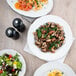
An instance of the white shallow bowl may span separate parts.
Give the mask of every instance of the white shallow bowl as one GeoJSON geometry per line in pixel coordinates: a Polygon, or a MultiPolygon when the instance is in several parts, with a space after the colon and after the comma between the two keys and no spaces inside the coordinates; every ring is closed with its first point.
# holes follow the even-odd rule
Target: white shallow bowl
{"type": "Polygon", "coordinates": [[[24,59],[22,55],[18,52],[12,49],[5,49],[0,51],[0,56],[1,56],[6,53],[9,54],[14,55],[12,56],[16,55],[16,52],[19,56],[19,59],[22,63],[22,69],[19,73],[19,76],[24,76],[26,71],[26,64],[24,59]]]}
{"type": "Polygon", "coordinates": [[[44,16],[40,18],[39,18],[31,25],[29,30],[28,33],[27,42],[30,49],[34,55],[41,59],[48,61],[56,60],[60,58],[61,58],[67,54],[73,42],[74,38],[73,38],[71,30],[68,23],[61,18],[57,16],[51,15],[46,15],[48,16],[44,16]],[[45,53],[40,50],[40,48],[39,48],[35,45],[35,41],[34,37],[33,32],[37,31],[35,30],[37,29],[42,25],[48,22],[53,22],[57,23],[62,26],[63,26],[63,29],[65,33],[65,43],[58,49],[57,49],[55,53],[51,53],[49,52],[45,53]]]}
{"type": "Polygon", "coordinates": [[[64,76],[76,76],[75,72],[71,69],[72,68],[67,65],[62,63],[55,63],[57,62],[52,63],[48,62],[50,63],[43,64],[40,68],[38,68],[34,74],[34,76],[48,76],[48,72],[55,70],[53,69],[58,70],[64,73],[64,76]]]}
{"type": "Polygon", "coordinates": [[[44,5],[42,9],[37,11],[29,10],[31,11],[25,11],[16,9],[14,5],[18,0],[7,0],[7,2],[12,9],[16,12],[22,15],[30,17],[35,17],[33,18],[38,17],[48,14],[52,9],[53,7],[53,0],[48,0],[48,4],[44,5]]]}

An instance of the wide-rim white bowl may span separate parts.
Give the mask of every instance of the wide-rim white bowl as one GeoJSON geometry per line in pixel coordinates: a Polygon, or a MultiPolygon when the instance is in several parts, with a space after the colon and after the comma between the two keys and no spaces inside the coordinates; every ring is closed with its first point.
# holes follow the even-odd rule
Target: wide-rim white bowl
{"type": "Polygon", "coordinates": [[[71,67],[70,68],[67,64],[56,62],[48,62],[50,63],[46,63],[39,67],[35,72],[33,76],[48,76],[48,72],[55,70],[58,70],[64,73],[64,75],[62,76],[76,76],[75,72],[73,71],[71,67]]]}
{"type": "Polygon", "coordinates": [[[30,49],[34,55],[43,60],[49,61],[56,60],[63,57],[64,56],[68,53],[70,48],[72,44],[74,39],[72,33],[72,32],[68,23],[60,17],[52,15],[48,15],[44,16],[40,18],[39,18],[36,20],[35,21],[30,27],[28,33],[27,39],[27,43],[30,49]],[[65,43],[58,49],[57,49],[55,53],[51,53],[49,52],[45,53],[40,50],[40,48],[38,48],[35,44],[35,42],[33,32],[35,32],[37,28],[38,28],[42,25],[48,22],[53,22],[57,23],[62,26],[63,26],[63,28],[65,35],[65,43]]]}
{"type": "Polygon", "coordinates": [[[44,5],[42,9],[37,11],[29,10],[31,11],[25,11],[16,9],[14,5],[18,0],[7,0],[8,5],[16,12],[22,15],[29,17],[33,17],[34,18],[42,16],[47,14],[52,10],[53,6],[53,0],[48,0],[48,4],[44,5]]]}

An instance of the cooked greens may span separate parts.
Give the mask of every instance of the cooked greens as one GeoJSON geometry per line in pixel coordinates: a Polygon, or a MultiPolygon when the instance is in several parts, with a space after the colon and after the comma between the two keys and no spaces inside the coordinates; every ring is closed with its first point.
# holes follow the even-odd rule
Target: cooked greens
{"type": "Polygon", "coordinates": [[[63,45],[65,38],[65,34],[62,28],[63,27],[58,24],[51,22],[47,22],[49,23],[46,23],[38,28],[36,31],[35,33],[34,31],[35,43],[39,48],[42,48],[40,49],[44,52],[50,51],[54,53],[56,50],[57,49],[63,45]]]}

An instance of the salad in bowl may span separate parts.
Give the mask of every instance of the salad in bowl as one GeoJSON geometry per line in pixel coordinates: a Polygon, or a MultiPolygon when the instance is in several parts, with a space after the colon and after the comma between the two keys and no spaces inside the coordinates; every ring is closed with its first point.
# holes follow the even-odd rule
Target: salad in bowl
{"type": "Polygon", "coordinates": [[[26,68],[25,62],[22,56],[17,52],[10,49],[6,50],[0,51],[0,76],[22,76],[20,75],[24,76],[26,68]],[[24,67],[24,68],[23,69],[23,67],[24,67]]]}

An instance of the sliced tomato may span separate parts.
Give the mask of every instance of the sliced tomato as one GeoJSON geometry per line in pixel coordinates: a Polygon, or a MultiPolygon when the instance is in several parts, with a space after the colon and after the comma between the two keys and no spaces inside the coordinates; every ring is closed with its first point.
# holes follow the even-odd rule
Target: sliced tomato
{"type": "Polygon", "coordinates": [[[12,55],[10,53],[9,58],[12,58],[12,55]]]}
{"type": "Polygon", "coordinates": [[[16,71],[14,70],[16,69],[12,69],[12,72],[16,71]]]}
{"type": "Polygon", "coordinates": [[[29,3],[28,2],[25,8],[23,8],[23,10],[28,11],[32,9],[32,5],[29,3]]]}
{"type": "Polygon", "coordinates": [[[32,9],[32,4],[31,3],[27,3],[27,7],[30,9],[32,9]]]}
{"type": "Polygon", "coordinates": [[[22,0],[18,0],[18,2],[22,2],[22,0]]]}
{"type": "Polygon", "coordinates": [[[25,6],[27,5],[22,5],[22,7],[21,5],[22,9],[27,7],[25,6]]]}
{"type": "Polygon", "coordinates": [[[30,10],[29,7],[27,7],[22,10],[26,11],[29,11],[30,10]]]}
{"type": "Polygon", "coordinates": [[[19,0],[20,1],[16,3],[15,6],[16,9],[20,9],[26,11],[28,11],[32,9],[33,8],[31,3],[26,3],[25,1],[19,0]]]}
{"type": "Polygon", "coordinates": [[[3,70],[0,70],[0,74],[3,73],[3,70]]]}

